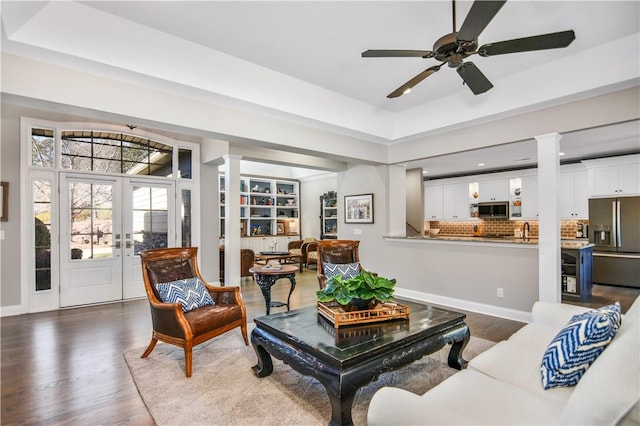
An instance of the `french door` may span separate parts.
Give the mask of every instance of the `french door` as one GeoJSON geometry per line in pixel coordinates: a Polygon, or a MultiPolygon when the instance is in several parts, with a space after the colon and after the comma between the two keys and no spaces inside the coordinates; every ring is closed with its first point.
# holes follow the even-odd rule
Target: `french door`
{"type": "Polygon", "coordinates": [[[60,272],[60,306],[65,307],[143,297],[145,292],[142,280],[139,252],[146,249],[176,246],[175,217],[175,184],[171,181],[163,180],[62,173],[60,181],[60,272]]]}

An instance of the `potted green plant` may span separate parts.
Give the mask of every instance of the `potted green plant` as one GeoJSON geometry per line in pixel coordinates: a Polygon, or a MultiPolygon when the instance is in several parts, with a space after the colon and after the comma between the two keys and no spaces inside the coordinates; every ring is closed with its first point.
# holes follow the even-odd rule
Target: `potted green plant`
{"type": "Polygon", "coordinates": [[[352,278],[344,280],[342,276],[338,274],[328,279],[324,288],[316,292],[318,301],[324,303],[334,301],[341,305],[345,310],[373,308],[378,302],[388,302],[392,300],[396,279],[389,279],[378,276],[374,273],[369,272],[362,270],[360,273],[352,278]]]}

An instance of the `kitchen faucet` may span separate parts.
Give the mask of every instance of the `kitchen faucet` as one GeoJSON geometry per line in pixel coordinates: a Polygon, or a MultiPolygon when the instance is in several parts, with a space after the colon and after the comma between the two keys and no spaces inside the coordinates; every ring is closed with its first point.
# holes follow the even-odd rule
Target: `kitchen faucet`
{"type": "Polygon", "coordinates": [[[523,229],[522,236],[523,239],[528,239],[528,235],[530,231],[530,226],[529,222],[525,222],[522,229],[523,229]]]}

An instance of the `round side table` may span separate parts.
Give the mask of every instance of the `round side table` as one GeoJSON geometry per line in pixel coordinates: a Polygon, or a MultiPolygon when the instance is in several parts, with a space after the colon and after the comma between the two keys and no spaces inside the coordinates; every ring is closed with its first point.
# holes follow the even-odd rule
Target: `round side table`
{"type": "Polygon", "coordinates": [[[255,266],[248,270],[254,274],[257,285],[259,286],[265,299],[266,309],[266,315],[270,315],[270,307],[277,307],[286,306],[288,312],[290,309],[290,298],[295,288],[295,274],[298,270],[298,267],[286,264],[282,264],[279,269],[267,267],[268,266],[255,266]],[[290,280],[291,286],[286,302],[271,301],[271,287],[275,284],[277,280],[283,278],[287,278],[290,280]]]}

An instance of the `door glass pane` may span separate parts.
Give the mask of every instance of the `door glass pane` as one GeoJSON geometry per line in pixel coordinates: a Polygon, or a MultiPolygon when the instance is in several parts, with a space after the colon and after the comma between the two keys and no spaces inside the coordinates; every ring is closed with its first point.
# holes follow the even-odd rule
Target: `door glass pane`
{"type": "Polygon", "coordinates": [[[181,243],[182,247],[188,247],[192,246],[191,229],[191,190],[183,189],[181,192],[181,237],[182,239],[181,243]]]}
{"type": "Polygon", "coordinates": [[[168,241],[168,190],[165,188],[133,186],[133,231],[134,255],[137,255],[140,251],[157,248],[166,248],[168,241]]]}
{"type": "Polygon", "coordinates": [[[99,184],[71,182],[70,187],[70,197],[71,239],[70,243],[71,251],[69,255],[71,260],[109,258],[113,257],[112,240],[113,206],[113,184],[99,184]]]}
{"type": "Polygon", "coordinates": [[[35,252],[35,291],[51,290],[51,188],[51,181],[37,180],[33,182],[34,218],[35,252]]]}

